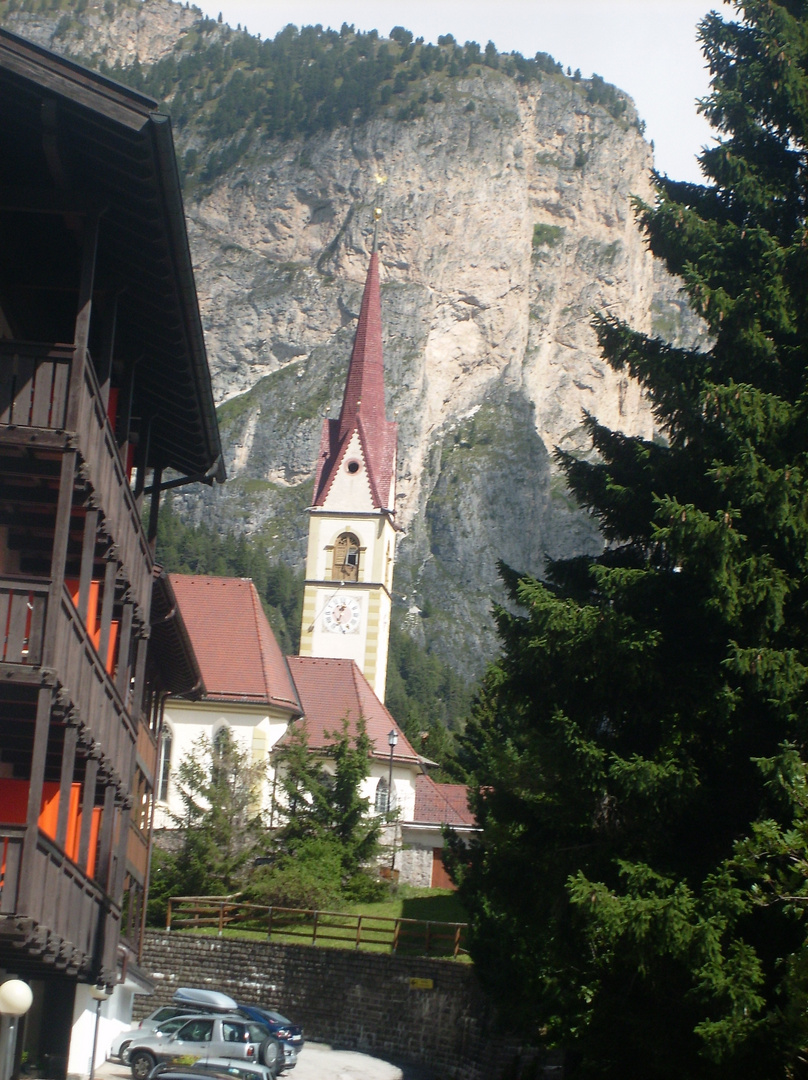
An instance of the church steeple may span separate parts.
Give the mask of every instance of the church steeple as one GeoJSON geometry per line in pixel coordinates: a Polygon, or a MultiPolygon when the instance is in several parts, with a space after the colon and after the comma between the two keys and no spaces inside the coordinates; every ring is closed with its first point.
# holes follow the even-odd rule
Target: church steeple
{"type": "Polygon", "coordinates": [[[394,527],[397,424],[386,419],[379,260],[375,234],[339,418],[324,420],[310,516],[300,656],[354,659],[382,701],[384,696],[392,599],[392,582],[395,547],[394,527]]]}
{"type": "Polygon", "coordinates": [[[379,268],[378,252],[374,246],[369,265],[339,420],[325,420],[315,482],[313,505],[323,506],[354,434],[359,436],[374,508],[394,511],[394,483],[397,425],[386,420],[379,268]]]}

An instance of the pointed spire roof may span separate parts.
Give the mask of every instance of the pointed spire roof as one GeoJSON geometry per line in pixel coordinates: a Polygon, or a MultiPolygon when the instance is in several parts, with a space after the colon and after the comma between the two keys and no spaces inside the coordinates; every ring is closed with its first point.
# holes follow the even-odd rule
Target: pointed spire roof
{"type": "Polygon", "coordinates": [[[339,419],[324,422],[315,480],[314,506],[323,505],[353,436],[358,433],[367,471],[373,505],[377,508],[395,509],[387,505],[395,470],[397,424],[386,420],[379,268],[379,261],[374,239],[374,246],[369,265],[339,419]]]}

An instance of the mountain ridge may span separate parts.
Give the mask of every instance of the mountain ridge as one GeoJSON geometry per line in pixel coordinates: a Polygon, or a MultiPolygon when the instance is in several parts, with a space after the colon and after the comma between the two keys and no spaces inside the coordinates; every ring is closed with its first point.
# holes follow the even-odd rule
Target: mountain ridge
{"type": "MultiPolygon", "coordinates": [[[[548,60],[527,78],[481,59],[450,75],[456,43],[439,47],[447,57],[440,71],[419,66],[424,44],[404,39],[358,43],[394,52],[398,66],[376,88],[375,111],[309,134],[271,135],[255,121],[217,141],[205,126],[218,109],[214,74],[178,88],[172,97],[186,112],[197,94],[202,120],[175,122],[175,138],[184,168],[188,227],[230,478],[224,488],[180,496],[176,504],[186,518],[249,534],[271,555],[298,570],[304,561],[308,506],[322,416],[337,415],[370,248],[373,206],[384,207],[380,250],[388,412],[400,429],[397,520],[402,529],[394,586],[398,617],[415,637],[473,677],[496,648],[489,604],[499,596],[496,561],[540,575],[545,559],[596,552],[601,544],[595,523],[574,507],[553,463],[553,448],[590,453],[581,418],[585,410],[626,433],[658,438],[651,410],[629,378],[612,372],[598,354],[590,315],[604,310],[681,344],[696,341],[701,332],[673,281],[649,254],[633,220],[632,197],[650,200],[652,156],[631,100],[603,83],[566,78],[548,60]]],[[[24,0],[3,24],[82,59],[81,48],[111,71],[123,56],[140,88],[148,82],[145,66],[200,53],[199,72],[239,33],[167,0],[89,0],[82,12],[51,11],[49,24],[38,0],[24,0]]]]}

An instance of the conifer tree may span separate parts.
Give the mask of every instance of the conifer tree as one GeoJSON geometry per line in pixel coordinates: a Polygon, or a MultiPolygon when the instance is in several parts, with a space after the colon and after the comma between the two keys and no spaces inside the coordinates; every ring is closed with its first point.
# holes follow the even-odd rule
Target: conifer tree
{"type": "Polygon", "coordinates": [[[600,344],[611,367],[639,379],[653,405],[661,438],[647,442],[585,419],[596,454],[588,462],[557,455],[571,489],[600,523],[607,544],[600,558],[550,564],[545,585],[502,568],[519,613],[497,612],[503,652],[486,677],[464,748],[475,784],[481,839],[456,862],[461,894],[471,914],[473,958],[506,1019],[567,1052],[568,1076],[759,1080],[808,1075],[806,907],[806,759],[808,755],[808,270],[808,0],[734,0],[736,21],[709,14],[698,31],[712,76],[710,95],[701,106],[720,136],[702,155],[703,187],[656,177],[657,202],[637,209],[651,248],[681,280],[710,333],[704,349],[677,349],[608,317],[596,320],[600,344]]]}
{"type": "MultiPolygon", "coordinates": [[[[374,861],[380,850],[381,821],[370,813],[369,801],[361,793],[361,785],[368,775],[371,744],[361,717],[354,732],[350,731],[347,720],[343,720],[336,731],[328,733],[330,741],[320,756],[310,751],[304,727],[294,729],[275,756],[278,787],[273,817],[281,822],[275,833],[272,848],[275,864],[287,875],[291,861],[311,861],[317,868],[334,869],[333,891],[349,898],[374,892],[374,861]]],[[[269,873],[257,887],[268,893],[278,888],[277,875],[269,873]]]]}

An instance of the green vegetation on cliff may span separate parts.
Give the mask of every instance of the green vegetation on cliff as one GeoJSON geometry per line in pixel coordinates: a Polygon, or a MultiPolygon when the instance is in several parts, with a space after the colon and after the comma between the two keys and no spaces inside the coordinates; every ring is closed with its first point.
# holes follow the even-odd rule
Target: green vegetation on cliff
{"type": "MultiPolygon", "coordinates": [[[[170,54],[152,64],[108,65],[102,56],[83,57],[108,75],[165,103],[187,144],[183,162],[186,178],[204,185],[224,174],[249,152],[257,135],[285,138],[307,136],[382,114],[405,122],[424,116],[428,108],[447,99],[453,81],[489,68],[521,82],[549,77],[565,79],[561,66],[546,52],[527,59],[517,52],[502,54],[490,40],[484,49],[474,40],[461,44],[450,34],[439,36],[437,44],[427,43],[399,25],[384,39],[376,29],[363,33],[345,22],[339,31],[318,25],[298,28],[290,23],[270,41],[202,16],[196,21],[170,54]]],[[[82,21],[90,9],[111,19],[119,9],[134,5],[132,0],[24,0],[10,0],[5,11],[58,16],[56,37],[82,36],[82,21]]],[[[599,76],[583,80],[569,79],[590,104],[600,105],[618,120],[627,110],[627,98],[599,76]]]]}

